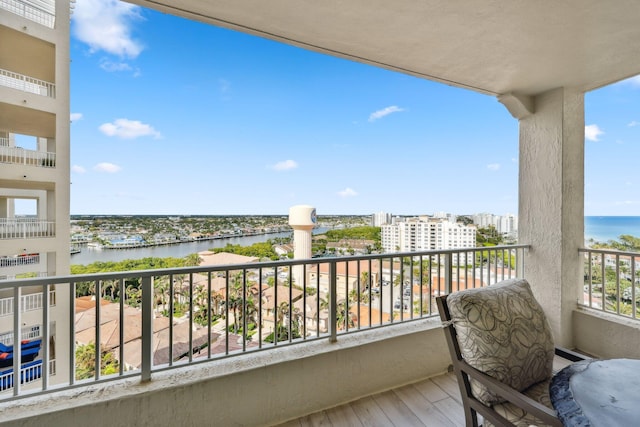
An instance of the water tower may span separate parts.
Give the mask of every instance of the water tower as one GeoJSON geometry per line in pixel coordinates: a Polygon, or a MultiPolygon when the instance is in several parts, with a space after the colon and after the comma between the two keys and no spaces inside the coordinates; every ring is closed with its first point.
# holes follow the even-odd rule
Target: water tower
{"type": "MultiPolygon", "coordinates": [[[[293,239],[294,255],[294,259],[310,259],[312,254],[312,231],[317,222],[316,209],[308,205],[298,205],[290,208],[289,213],[289,225],[294,229],[293,239]]],[[[295,283],[301,287],[304,283],[303,273],[304,271],[304,266],[294,266],[292,272],[295,283]]]]}

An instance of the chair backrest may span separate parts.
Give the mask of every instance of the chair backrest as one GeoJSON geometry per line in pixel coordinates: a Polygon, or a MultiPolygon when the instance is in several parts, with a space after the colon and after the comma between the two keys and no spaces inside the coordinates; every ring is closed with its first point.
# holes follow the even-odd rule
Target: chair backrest
{"type": "MultiPolygon", "coordinates": [[[[521,391],[551,376],[554,353],[554,346],[549,325],[541,307],[534,297],[527,281],[523,279],[512,279],[487,287],[461,291],[437,298],[438,307],[447,332],[449,345],[453,360],[463,360],[476,369],[517,390],[521,391]]],[[[471,380],[471,387],[474,397],[488,405],[504,401],[483,386],[471,380]]]]}

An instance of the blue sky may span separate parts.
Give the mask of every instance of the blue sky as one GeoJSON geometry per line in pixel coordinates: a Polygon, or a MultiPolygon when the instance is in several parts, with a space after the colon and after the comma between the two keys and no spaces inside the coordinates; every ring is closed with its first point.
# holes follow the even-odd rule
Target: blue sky
{"type": "MultiPolygon", "coordinates": [[[[480,212],[517,213],[518,147],[518,123],[495,98],[336,58],[110,0],[78,0],[72,19],[71,58],[71,214],[286,214],[293,204],[314,204],[320,214],[366,214],[383,211],[399,214],[428,214],[441,211],[463,214],[480,212]]],[[[632,79],[586,95],[586,215],[640,215],[640,196],[637,191],[640,118],[638,107],[640,80],[632,79]]]]}

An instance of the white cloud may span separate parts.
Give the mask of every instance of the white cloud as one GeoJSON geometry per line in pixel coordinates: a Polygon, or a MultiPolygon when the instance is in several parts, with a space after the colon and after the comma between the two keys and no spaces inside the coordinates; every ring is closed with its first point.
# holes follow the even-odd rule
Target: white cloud
{"type": "Polygon", "coordinates": [[[81,113],[71,113],[70,116],[70,120],[71,122],[80,120],[83,118],[83,114],[81,113]]]}
{"type": "Polygon", "coordinates": [[[638,75],[624,80],[619,83],[623,84],[627,84],[635,87],[639,87],[640,89],[640,75],[638,75]]]}
{"type": "Polygon", "coordinates": [[[77,39],[89,45],[91,54],[101,50],[121,57],[136,58],[143,49],[142,44],[132,38],[132,22],[143,19],[140,13],[141,7],[116,0],[83,0],[77,2],[72,17],[74,22],[73,33],[77,39]]]}
{"type": "Polygon", "coordinates": [[[220,79],[218,80],[220,92],[224,94],[229,93],[231,90],[231,84],[228,80],[224,79],[220,79]]]}
{"type": "Polygon", "coordinates": [[[615,202],[615,205],[621,206],[620,205],[626,206],[639,205],[640,205],[640,201],[634,200],[624,200],[626,201],[621,201],[615,202]]]}
{"type": "Polygon", "coordinates": [[[282,171],[296,169],[298,166],[297,162],[293,160],[287,160],[276,163],[272,168],[277,171],[282,171]]]}
{"type": "Polygon", "coordinates": [[[487,168],[492,171],[496,171],[500,169],[501,165],[498,163],[487,164],[487,168]]]}
{"type": "Polygon", "coordinates": [[[122,168],[120,166],[110,163],[106,162],[102,162],[94,166],[94,170],[99,171],[97,172],[115,173],[119,172],[122,168]]]}
{"type": "Polygon", "coordinates": [[[86,171],[87,170],[83,167],[78,165],[73,165],[71,168],[71,172],[80,174],[84,174],[86,171]]]}
{"type": "Polygon", "coordinates": [[[383,109],[374,112],[370,114],[368,121],[372,122],[393,113],[405,111],[405,110],[399,107],[395,106],[390,106],[383,109]]]}
{"type": "Polygon", "coordinates": [[[353,197],[357,196],[359,194],[357,192],[350,188],[346,188],[343,190],[338,192],[338,194],[339,196],[344,198],[353,197]]]}
{"type": "Polygon", "coordinates": [[[628,127],[634,127],[640,125],[640,122],[634,120],[629,123],[628,122],[628,127]]]}
{"type": "Polygon", "coordinates": [[[585,126],[585,139],[592,141],[599,141],[599,136],[603,135],[604,131],[601,130],[598,125],[594,124],[590,125],[585,126]]]}
{"type": "Polygon", "coordinates": [[[155,138],[161,138],[161,134],[150,125],[142,123],[139,121],[124,119],[117,119],[112,123],[105,123],[100,126],[99,130],[108,136],[114,136],[125,139],[132,139],[144,136],[152,136],[155,138]]]}
{"type": "Polygon", "coordinates": [[[100,60],[100,68],[108,72],[130,71],[132,69],[130,65],[126,63],[122,62],[113,62],[105,58],[100,60]]]}

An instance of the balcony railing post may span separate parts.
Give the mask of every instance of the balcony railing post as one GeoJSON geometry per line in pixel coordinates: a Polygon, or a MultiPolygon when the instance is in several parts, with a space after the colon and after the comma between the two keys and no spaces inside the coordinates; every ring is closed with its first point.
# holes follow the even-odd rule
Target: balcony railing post
{"type": "Polygon", "coordinates": [[[150,276],[144,276],[142,279],[142,335],[141,340],[142,347],[141,352],[142,356],[141,361],[141,382],[151,381],[151,372],[153,357],[153,352],[152,348],[153,340],[153,321],[152,304],[153,296],[152,281],[150,276]]]}
{"type": "Polygon", "coordinates": [[[13,303],[14,310],[13,317],[13,361],[14,359],[13,368],[13,395],[18,396],[21,391],[21,385],[19,380],[20,376],[20,370],[21,366],[20,362],[22,358],[21,343],[21,313],[20,306],[21,292],[22,288],[19,286],[14,286],[13,303]]]}
{"type": "Polygon", "coordinates": [[[43,360],[41,370],[42,368],[42,389],[47,390],[49,386],[49,366],[50,356],[49,339],[50,313],[49,311],[51,294],[50,293],[50,285],[42,285],[42,294],[39,294],[43,300],[42,303],[42,322],[43,326],[41,335],[43,354],[42,358],[43,360]]]}
{"type": "Polygon", "coordinates": [[[335,260],[330,261],[330,262],[329,287],[330,285],[329,294],[329,320],[330,338],[330,342],[337,342],[337,265],[335,260]]]}
{"type": "Polygon", "coordinates": [[[453,253],[449,252],[445,254],[445,263],[444,267],[446,295],[453,291],[452,282],[452,259],[453,253]]]}

